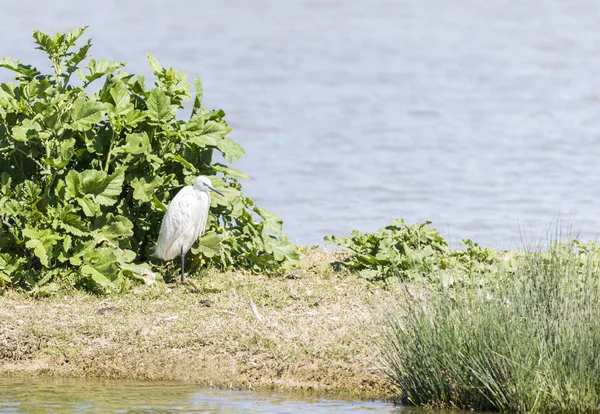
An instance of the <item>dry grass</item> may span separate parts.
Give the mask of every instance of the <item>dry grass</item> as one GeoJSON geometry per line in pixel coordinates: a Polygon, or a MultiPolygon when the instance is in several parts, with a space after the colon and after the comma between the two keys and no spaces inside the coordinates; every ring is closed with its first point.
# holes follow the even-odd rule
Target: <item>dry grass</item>
{"type": "Polygon", "coordinates": [[[195,287],[188,285],[146,287],[125,295],[101,298],[81,294],[33,300],[10,292],[0,297],[0,373],[28,372],[61,375],[81,375],[114,378],[179,380],[212,385],[262,389],[304,390],[322,393],[333,392],[365,397],[386,397],[389,389],[378,368],[377,355],[370,340],[380,333],[370,303],[383,304],[394,295],[345,272],[332,272],[331,264],[336,258],[334,253],[311,249],[304,252],[303,268],[278,277],[271,277],[234,273],[206,272],[193,281],[195,287]],[[250,300],[256,305],[253,311],[250,300]]]}

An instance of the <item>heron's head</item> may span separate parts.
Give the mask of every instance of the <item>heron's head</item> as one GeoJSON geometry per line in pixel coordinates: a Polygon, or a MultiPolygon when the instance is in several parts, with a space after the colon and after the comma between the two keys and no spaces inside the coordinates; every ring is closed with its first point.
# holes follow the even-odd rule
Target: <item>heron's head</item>
{"type": "Polygon", "coordinates": [[[208,190],[211,190],[222,196],[224,195],[218,191],[213,187],[211,182],[209,178],[204,176],[198,176],[194,181],[193,187],[198,190],[208,192],[208,190]]]}

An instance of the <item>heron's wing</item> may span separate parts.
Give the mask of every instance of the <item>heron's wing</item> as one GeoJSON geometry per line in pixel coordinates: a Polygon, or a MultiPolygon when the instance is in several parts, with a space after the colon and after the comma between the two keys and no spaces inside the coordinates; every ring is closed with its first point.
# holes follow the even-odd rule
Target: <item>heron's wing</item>
{"type": "Polygon", "coordinates": [[[202,205],[201,201],[192,187],[184,187],[174,198],[170,204],[163,220],[154,256],[166,260],[170,260],[179,255],[183,247],[184,254],[188,250],[198,237],[196,232],[198,227],[198,221],[201,215],[202,205]]]}
{"type": "Polygon", "coordinates": [[[199,201],[200,205],[195,239],[197,239],[204,233],[207,221],[210,204],[210,193],[199,193],[199,201]]]}

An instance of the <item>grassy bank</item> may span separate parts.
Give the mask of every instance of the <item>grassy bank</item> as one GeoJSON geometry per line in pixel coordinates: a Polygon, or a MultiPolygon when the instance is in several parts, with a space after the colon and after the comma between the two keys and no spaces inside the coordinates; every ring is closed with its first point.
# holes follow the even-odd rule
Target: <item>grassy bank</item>
{"type": "Polygon", "coordinates": [[[343,393],[358,397],[387,397],[391,390],[380,372],[372,340],[378,333],[370,307],[371,302],[385,303],[394,297],[390,290],[380,288],[346,271],[334,272],[331,265],[337,255],[319,250],[308,250],[303,256],[302,268],[285,275],[269,277],[235,273],[206,272],[195,280],[195,285],[142,287],[130,293],[108,297],[97,297],[79,293],[36,300],[8,291],[0,299],[0,373],[22,372],[74,376],[82,375],[115,378],[182,380],[217,386],[263,389],[299,390],[322,393],[343,393]],[[251,308],[250,299],[255,304],[256,312],[251,308]]]}
{"type": "Polygon", "coordinates": [[[512,259],[509,266],[500,267],[497,277],[487,283],[444,289],[431,285],[420,294],[406,294],[396,311],[388,312],[388,324],[391,328],[382,347],[385,351],[389,377],[402,392],[404,401],[411,404],[515,412],[595,412],[600,405],[600,281],[598,274],[600,257],[597,246],[583,247],[573,244],[553,244],[546,252],[524,253],[512,259]]]}

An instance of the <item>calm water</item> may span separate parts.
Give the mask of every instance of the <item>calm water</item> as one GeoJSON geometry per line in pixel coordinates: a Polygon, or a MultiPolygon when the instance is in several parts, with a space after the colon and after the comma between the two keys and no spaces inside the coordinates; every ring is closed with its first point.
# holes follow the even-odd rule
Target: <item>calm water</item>
{"type": "Polygon", "coordinates": [[[224,108],[235,131],[233,137],[244,145],[248,155],[236,165],[253,177],[246,185],[247,193],[263,206],[281,215],[291,238],[301,243],[320,243],[324,234],[347,234],[351,229],[374,230],[400,215],[410,222],[428,220],[455,243],[465,237],[502,248],[519,246],[520,234],[540,235],[558,214],[586,239],[596,238],[600,228],[598,208],[600,161],[600,2],[593,0],[482,0],[372,1],[330,0],[225,0],[221,1],[183,0],[169,3],[144,0],[72,1],[2,0],[0,53],[39,65],[40,57],[31,47],[30,34],[36,28],[53,32],[90,24],[89,34],[94,38],[93,56],[128,61],[128,71],[147,73],[145,51],[152,51],[164,64],[203,77],[206,106],[224,108]]]}
{"type": "Polygon", "coordinates": [[[334,400],[265,393],[254,393],[246,391],[226,391],[199,387],[187,384],[164,382],[118,381],[80,379],[66,379],[42,377],[14,378],[0,378],[0,413],[198,413],[271,413],[275,414],[294,413],[350,413],[357,414],[374,413],[424,413],[417,409],[396,408],[390,403],[334,400]]]}

